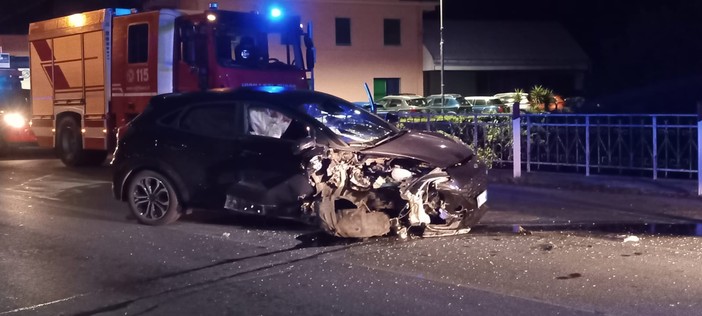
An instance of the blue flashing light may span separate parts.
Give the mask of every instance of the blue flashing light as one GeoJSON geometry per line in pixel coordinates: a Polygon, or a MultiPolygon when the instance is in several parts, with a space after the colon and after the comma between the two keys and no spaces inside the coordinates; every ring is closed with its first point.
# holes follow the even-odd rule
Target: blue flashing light
{"type": "Polygon", "coordinates": [[[278,7],[272,7],[269,14],[271,19],[277,20],[281,18],[283,14],[283,11],[278,7]]]}
{"type": "Polygon", "coordinates": [[[123,8],[116,8],[115,11],[115,15],[118,16],[128,15],[132,13],[132,11],[131,9],[123,8]]]}
{"type": "Polygon", "coordinates": [[[265,85],[263,86],[257,86],[255,89],[255,90],[263,92],[272,93],[279,93],[289,90],[285,88],[287,87],[281,86],[265,85]]]}

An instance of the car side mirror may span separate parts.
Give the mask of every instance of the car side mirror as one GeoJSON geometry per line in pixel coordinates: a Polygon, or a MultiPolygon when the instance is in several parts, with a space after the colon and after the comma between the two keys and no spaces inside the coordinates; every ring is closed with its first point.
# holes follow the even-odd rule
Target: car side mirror
{"type": "Polygon", "coordinates": [[[314,138],[308,136],[299,140],[294,144],[293,153],[296,155],[300,154],[308,150],[317,146],[317,144],[314,138]]]}

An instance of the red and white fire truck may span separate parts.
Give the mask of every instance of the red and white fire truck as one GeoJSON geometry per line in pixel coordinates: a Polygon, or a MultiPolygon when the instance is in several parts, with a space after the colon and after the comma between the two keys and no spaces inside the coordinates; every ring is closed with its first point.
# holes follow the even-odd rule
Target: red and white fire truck
{"type": "Polygon", "coordinates": [[[77,14],[29,24],[32,124],[39,146],[55,148],[63,163],[69,166],[101,164],[116,143],[116,130],[141,113],[151,97],[163,93],[249,86],[275,86],[298,89],[310,89],[309,76],[314,64],[314,49],[309,36],[303,30],[299,17],[284,15],[276,8],[272,15],[253,12],[237,12],[217,10],[216,5],[211,5],[209,10],[196,12],[167,9],[143,12],[120,9],[105,9],[77,14]]]}

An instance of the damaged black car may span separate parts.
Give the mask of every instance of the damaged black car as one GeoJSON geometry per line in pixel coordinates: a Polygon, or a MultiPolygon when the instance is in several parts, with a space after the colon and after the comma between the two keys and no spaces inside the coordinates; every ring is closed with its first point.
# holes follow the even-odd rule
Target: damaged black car
{"type": "Polygon", "coordinates": [[[300,220],[320,227],[329,234],[340,237],[361,238],[393,233],[406,236],[409,228],[424,236],[441,236],[467,233],[485,213],[487,197],[486,166],[461,140],[435,132],[401,130],[369,112],[337,97],[313,91],[264,91],[257,89],[161,95],[153,98],[145,111],[121,130],[112,163],[114,168],[113,191],[115,197],[128,203],[130,210],[140,223],[151,225],[168,224],[194,209],[224,209],[234,212],[300,220]]]}

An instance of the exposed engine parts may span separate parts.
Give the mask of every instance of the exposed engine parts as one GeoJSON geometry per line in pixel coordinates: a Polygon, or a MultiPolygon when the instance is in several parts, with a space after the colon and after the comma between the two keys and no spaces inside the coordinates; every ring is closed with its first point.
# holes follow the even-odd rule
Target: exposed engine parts
{"type": "MultiPolygon", "coordinates": [[[[440,236],[467,233],[471,227],[483,214],[475,198],[475,191],[484,190],[484,170],[475,170],[471,175],[479,175],[477,179],[472,178],[462,182],[456,181],[447,171],[410,158],[365,157],[362,153],[328,149],[323,153],[315,156],[309,161],[308,168],[311,184],[317,189],[312,202],[302,207],[311,207],[306,212],[316,213],[324,230],[333,235],[341,237],[360,238],[385,235],[392,231],[401,236],[406,236],[407,228],[415,226],[424,228],[422,236],[440,236]]],[[[477,164],[459,164],[453,167],[462,169],[469,168],[480,169],[477,164]]],[[[466,174],[464,169],[460,174],[466,174]]]]}

